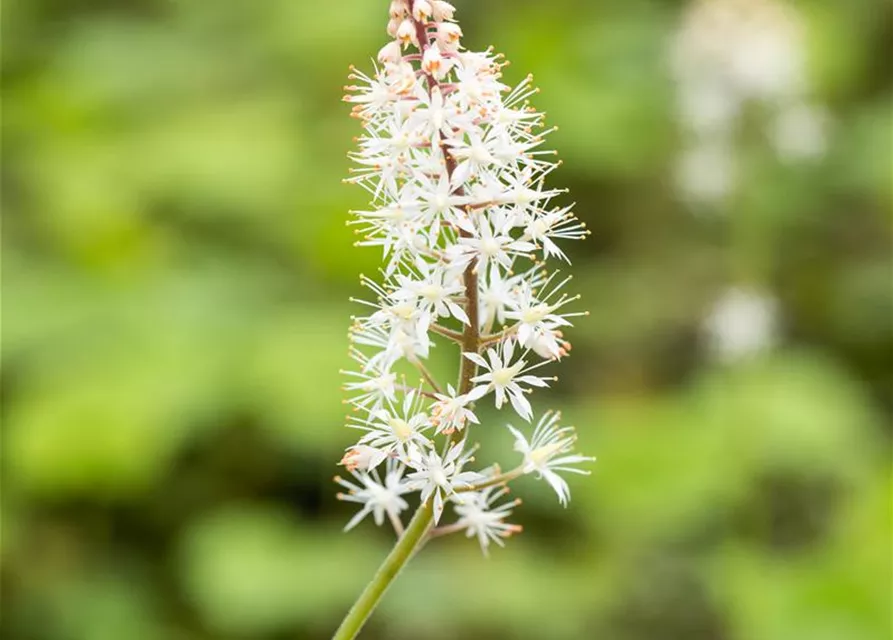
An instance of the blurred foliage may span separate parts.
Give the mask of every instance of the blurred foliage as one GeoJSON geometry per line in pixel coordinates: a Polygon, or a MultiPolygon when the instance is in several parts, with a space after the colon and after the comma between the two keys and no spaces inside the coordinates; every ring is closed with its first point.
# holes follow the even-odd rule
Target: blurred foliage
{"type": "MultiPolygon", "coordinates": [[[[27,640],[326,638],[388,548],[390,537],[366,524],[350,536],[339,532],[350,510],[334,501],[330,476],[351,435],[341,427],[340,375],[357,274],[376,269],[376,252],[353,250],[345,212],[364,204],[361,190],[341,186],[355,125],[339,101],[348,63],[363,64],[384,41],[387,1],[5,0],[3,20],[4,270],[2,578],[3,637],[27,640]]],[[[884,0],[800,2],[808,30],[812,83],[834,117],[828,154],[816,164],[784,167],[757,136],[745,146],[746,187],[725,217],[694,216],[672,191],[671,178],[679,142],[665,52],[686,3],[676,0],[456,1],[468,44],[496,44],[512,61],[509,80],[532,70],[543,90],[536,102],[560,128],[551,139],[566,161],[555,180],[568,186],[594,236],[573,251],[577,287],[593,314],[573,330],[574,351],[551,398],[579,426],[581,450],[598,455],[593,477],[573,480],[573,504],[562,511],[544,486],[522,479],[524,535],[485,562],[474,544],[460,539],[433,542],[396,584],[364,638],[874,640],[891,637],[890,459],[893,371],[891,268],[893,12],[884,0]],[[724,287],[739,281],[757,283],[780,300],[782,342],[773,352],[726,366],[717,365],[700,338],[702,318],[724,287]]],[[[510,442],[503,430],[484,426],[478,434],[485,448],[510,442]]],[[[442,347],[432,364],[445,375],[455,367],[455,354],[442,347]]]]}

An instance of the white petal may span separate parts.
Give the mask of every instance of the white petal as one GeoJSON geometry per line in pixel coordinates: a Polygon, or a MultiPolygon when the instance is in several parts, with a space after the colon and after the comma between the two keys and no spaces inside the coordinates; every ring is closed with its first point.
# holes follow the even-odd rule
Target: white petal
{"type": "Polygon", "coordinates": [[[442,495],[440,491],[437,491],[434,497],[433,507],[434,523],[436,525],[440,518],[444,508],[444,505],[442,495]]]}
{"type": "Polygon", "coordinates": [[[369,505],[367,504],[358,512],[351,519],[345,526],[343,530],[346,532],[353,528],[369,513],[370,509],[369,505]]]}
{"type": "Polygon", "coordinates": [[[565,480],[555,473],[549,470],[545,470],[542,475],[546,481],[550,484],[557,494],[561,504],[566,507],[570,497],[569,488],[565,480]]]}
{"type": "Polygon", "coordinates": [[[526,398],[523,393],[509,393],[509,398],[518,415],[529,422],[531,421],[533,413],[532,408],[529,402],[526,398]]]}
{"type": "Polygon", "coordinates": [[[479,399],[488,393],[489,385],[481,385],[473,388],[466,396],[467,402],[473,402],[479,399]]]}
{"type": "Polygon", "coordinates": [[[479,354],[470,352],[464,352],[463,354],[466,358],[470,360],[479,366],[483,367],[485,369],[489,370],[490,368],[487,363],[479,354]]]}

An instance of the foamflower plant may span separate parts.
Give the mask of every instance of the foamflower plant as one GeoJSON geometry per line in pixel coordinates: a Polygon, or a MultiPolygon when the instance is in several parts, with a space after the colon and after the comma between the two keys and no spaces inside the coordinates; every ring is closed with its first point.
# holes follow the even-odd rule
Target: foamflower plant
{"type": "Polygon", "coordinates": [[[379,274],[360,279],[368,292],[350,330],[350,353],[355,365],[345,385],[351,412],[346,424],[359,435],[340,461],[352,479],[335,478],[344,490],[338,497],[360,508],[345,529],[351,529],[371,513],[374,524],[393,527],[398,541],[347,615],[333,638],[354,639],[403,566],[428,539],[460,532],[478,542],[484,554],[522,529],[508,520],[521,501],[506,498],[509,482],[526,474],[546,481],[564,506],[571,494],[563,473],[585,474],[589,458],[573,452],[575,434],[554,411],[535,412],[530,396],[557,379],[543,373],[572,350],[564,332],[581,313],[568,310],[579,297],[564,292],[571,278],[547,267],[547,261],[568,263],[562,244],[589,234],[569,208],[551,203],[563,190],[546,187],[546,178],[560,164],[544,145],[544,116],[528,103],[535,92],[530,75],[513,87],[502,82],[503,57],[491,51],[466,51],[452,5],[442,0],[392,0],[387,32],[392,39],[378,52],[376,67],[366,74],[352,67],[346,98],[365,131],[350,156],[356,165],[347,181],[368,191],[370,206],[351,215],[361,246],[378,247],[383,258],[379,274]],[[482,422],[476,410],[487,405],[512,416],[513,425],[504,424],[506,449],[514,448],[518,466],[505,472],[496,465],[474,467],[478,448],[469,444],[470,430],[495,428],[482,422]],[[457,381],[437,381],[425,364],[433,348],[446,348],[457,347],[457,381]],[[408,384],[405,371],[418,371],[418,384],[408,384]]]}

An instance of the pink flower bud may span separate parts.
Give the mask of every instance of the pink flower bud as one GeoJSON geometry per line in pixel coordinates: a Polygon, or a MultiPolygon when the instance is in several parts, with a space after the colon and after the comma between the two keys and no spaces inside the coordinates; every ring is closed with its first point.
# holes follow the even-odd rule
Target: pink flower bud
{"type": "Polygon", "coordinates": [[[432,7],[428,0],[416,0],[413,6],[413,16],[417,21],[424,22],[432,15],[432,7]]]}
{"type": "Polygon", "coordinates": [[[382,63],[396,63],[401,59],[402,54],[399,42],[395,40],[390,42],[381,48],[377,56],[378,61],[382,63]]]}
{"type": "Polygon", "coordinates": [[[397,40],[399,40],[402,45],[405,46],[411,43],[418,46],[415,27],[412,21],[408,19],[404,19],[400,24],[397,30],[396,35],[397,40]]]}
{"type": "Polygon", "coordinates": [[[406,0],[392,0],[389,9],[389,14],[392,19],[400,20],[406,16],[407,11],[407,7],[406,0]]]}
{"type": "Polygon", "coordinates": [[[455,7],[451,4],[443,0],[434,0],[432,6],[432,14],[435,21],[439,22],[452,20],[455,12],[455,7]]]}
{"type": "Polygon", "coordinates": [[[442,22],[437,25],[437,39],[444,50],[454,50],[460,39],[463,34],[461,29],[456,23],[442,22]]]}

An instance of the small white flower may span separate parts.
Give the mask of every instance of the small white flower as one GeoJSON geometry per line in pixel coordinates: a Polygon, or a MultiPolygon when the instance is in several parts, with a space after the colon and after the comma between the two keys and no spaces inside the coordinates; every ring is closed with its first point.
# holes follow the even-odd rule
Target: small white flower
{"type": "Polygon", "coordinates": [[[464,324],[468,324],[469,320],[464,310],[455,302],[456,298],[464,294],[464,284],[460,278],[443,268],[425,264],[420,270],[420,278],[413,278],[403,274],[396,276],[400,286],[391,296],[410,308],[429,315],[426,327],[430,322],[431,313],[437,317],[445,318],[452,316],[464,324]]]}
{"type": "Polygon", "coordinates": [[[513,309],[505,313],[505,317],[516,321],[517,340],[521,346],[531,349],[544,358],[557,359],[567,354],[570,346],[564,339],[560,328],[571,326],[570,317],[586,315],[586,312],[570,313],[557,313],[564,305],[578,300],[580,296],[570,296],[559,291],[570,279],[570,275],[550,289],[548,288],[557,272],[554,272],[538,289],[539,295],[535,295],[530,283],[522,283],[515,292],[512,302],[513,309]]]}
{"type": "Polygon", "coordinates": [[[555,491],[562,505],[566,506],[570,498],[570,491],[566,481],[558,475],[557,471],[589,475],[589,471],[570,466],[595,460],[593,458],[571,453],[576,439],[573,427],[559,427],[560,414],[548,411],[540,419],[529,442],[522,433],[510,425],[506,425],[515,437],[514,449],[523,455],[523,472],[528,473],[537,472],[539,477],[544,478],[555,491]]]}
{"type": "Polygon", "coordinates": [[[357,473],[352,471],[352,475],[360,484],[354,484],[336,475],[335,481],[347,489],[347,493],[336,494],[339,500],[362,504],[360,511],[351,518],[344,528],[345,531],[352,529],[371,512],[377,526],[383,525],[385,515],[394,520],[398,519],[401,512],[408,508],[408,504],[401,496],[410,491],[409,487],[403,480],[404,466],[389,459],[383,482],[376,468],[369,472],[357,473]]]}
{"type": "Polygon", "coordinates": [[[462,471],[463,464],[469,460],[468,455],[463,455],[463,443],[459,442],[451,447],[443,458],[431,449],[425,453],[414,451],[408,461],[408,465],[416,470],[407,476],[407,483],[415,490],[421,490],[421,502],[426,502],[433,497],[434,524],[438,522],[442,513],[445,499],[455,494],[456,489],[469,487],[484,477],[480,473],[469,471],[462,471]]]}
{"type": "Polygon", "coordinates": [[[515,300],[517,293],[525,282],[535,289],[539,287],[545,280],[545,274],[539,267],[535,266],[529,270],[506,277],[497,269],[491,270],[489,274],[481,274],[479,281],[480,321],[481,329],[490,330],[494,324],[506,325],[506,313],[516,304],[515,300]]]}
{"type": "Polygon", "coordinates": [[[352,471],[356,470],[365,471],[376,467],[388,457],[387,452],[367,445],[359,444],[355,444],[347,449],[339,464],[344,465],[348,471],[352,471]]]}
{"type": "Polygon", "coordinates": [[[477,387],[467,394],[458,395],[452,385],[448,385],[447,394],[435,394],[437,401],[432,405],[431,414],[431,420],[439,432],[449,434],[456,430],[463,430],[468,423],[480,424],[478,418],[468,406],[484,395],[486,387],[477,387]]]}
{"type": "Polygon", "coordinates": [[[506,523],[505,519],[511,515],[514,508],[521,503],[520,498],[497,506],[493,504],[509,492],[507,487],[493,486],[477,492],[466,492],[458,495],[453,498],[454,503],[453,508],[459,518],[455,526],[465,529],[467,537],[476,537],[484,554],[488,556],[488,549],[491,542],[495,542],[498,546],[504,546],[504,539],[521,532],[523,528],[519,525],[506,523]]]}
{"type": "Polygon", "coordinates": [[[527,385],[537,387],[549,387],[547,380],[553,379],[527,374],[531,371],[548,362],[544,362],[528,367],[525,360],[520,359],[513,363],[514,343],[513,339],[507,339],[499,347],[487,349],[487,360],[478,354],[465,352],[464,356],[486,371],[486,373],[473,377],[472,381],[479,384],[478,389],[483,388],[484,393],[494,390],[496,408],[500,410],[507,397],[515,410],[524,419],[530,422],[533,412],[530,403],[525,396],[525,389],[520,385],[527,385]]]}
{"type": "Polygon", "coordinates": [[[368,357],[357,349],[351,348],[350,355],[360,366],[360,371],[342,371],[341,373],[350,377],[355,380],[344,384],[344,390],[357,393],[349,402],[354,405],[372,412],[380,408],[385,401],[394,402],[396,398],[396,374],[381,366],[380,362],[375,365],[371,364],[368,357]]]}
{"type": "Polygon", "coordinates": [[[467,263],[473,259],[477,259],[477,269],[482,273],[487,271],[489,265],[509,270],[515,257],[529,254],[537,248],[531,243],[511,236],[512,228],[511,220],[508,216],[500,215],[496,209],[489,219],[481,219],[476,227],[472,229],[473,236],[469,238],[460,238],[460,245],[455,245],[456,251],[451,255],[456,259],[467,263]]]}
{"type": "Polygon", "coordinates": [[[570,261],[554,241],[556,238],[577,240],[586,237],[589,233],[584,223],[580,222],[571,212],[569,208],[557,209],[534,216],[530,216],[525,229],[524,237],[530,239],[541,246],[543,251],[543,258],[547,259],[554,256],[568,263],[570,261]]]}
{"type": "Polygon", "coordinates": [[[421,396],[411,391],[406,394],[401,410],[397,410],[394,406],[383,408],[361,417],[351,416],[348,426],[365,431],[358,444],[367,445],[388,455],[395,455],[404,461],[413,453],[428,445],[430,441],[423,433],[432,427],[430,417],[421,410],[421,396]]]}

